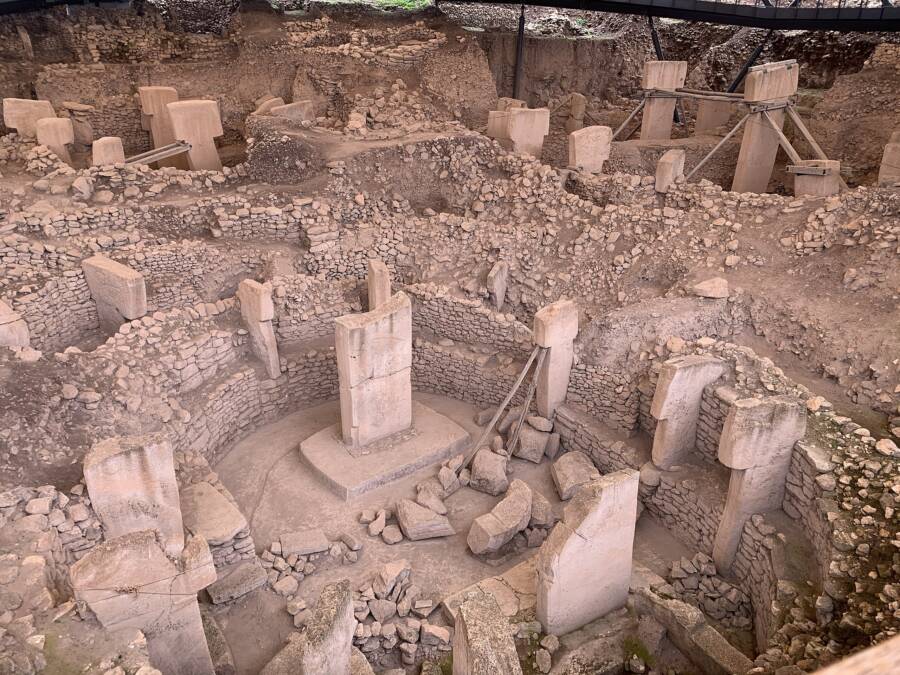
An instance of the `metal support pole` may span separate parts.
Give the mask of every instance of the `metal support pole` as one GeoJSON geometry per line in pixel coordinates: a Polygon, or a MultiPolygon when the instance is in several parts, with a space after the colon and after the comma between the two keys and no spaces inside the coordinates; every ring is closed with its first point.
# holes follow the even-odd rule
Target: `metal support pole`
{"type": "Polygon", "coordinates": [[[644,98],[619,127],[615,131],[611,140],[615,140],[618,135],[631,121],[643,108],[646,102],[646,98],[644,98]]]}
{"type": "Polygon", "coordinates": [[[686,182],[718,151],[729,139],[735,135],[740,128],[745,123],[752,113],[748,113],[738,122],[726,136],[722,138],[718,144],[695,166],[685,178],[686,182]]]}
{"type": "Polygon", "coordinates": [[[524,62],[525,34],[525,5],[521,4],[516,46],[516,58],[514,74],[513,93],[513,98],[524,100],[521,94],[521,90],[524,82],[524,72],[523,74],[524,62]]]}
{"type": "MultiPolygon", "coordinates": [[[[662,61],[666,61],[665,57],[656,27],[653,15],[648,15],[648,22],[651,34],[652,41],[657,60],[662,61]]],[[[674,122],[680,124],[682,119],[678,106],[678,102],[677,100],[674,112],[674,122]]]]}
{"type": "Polygon", "coordinates": [[[507,451],[510,456],[514,453],[520,434],[521,429],[536,391],[539,375],[549,348],[542,348],[537,360],[533,376],[525,397],[523,407],[518,418],[512,437],[507,447],[507,451]]]}

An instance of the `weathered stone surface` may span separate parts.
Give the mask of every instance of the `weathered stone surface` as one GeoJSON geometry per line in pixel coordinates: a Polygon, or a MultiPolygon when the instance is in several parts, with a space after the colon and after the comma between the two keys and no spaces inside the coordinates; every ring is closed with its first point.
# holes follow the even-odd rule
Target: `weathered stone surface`
{"type": "Polygon", "coordinates": [[[274,316],[274,309],[271,286],[267,284],[262,284],[251,279],[244,279],[239,284],[237,296],[240,302],[242,318],[251,338],[251,346],[255,355],[262,361],[270,378],[275,379],[281,374],[279,355],[276,339],[272,323],[274,316]]]}
{"type": "Polygon", "coordinates": [[[609,474],[582,487],[566,506],[563,520],[553,530],[539,551],[537,565],[538,582],[537,615],[546,632],[558,635],[566,634],[623,605],[627,598],[631,579],[632,551],[638,498],[639,472],[629,469],[609,474]]]}
{"type": "Polygon", "coordinates": [[[516,534],[527,526],[531,516],[532,492],[529,485],[517,479],[512,481],[505,497],[488,513],[478,517],[473,523],[467,537],[467,544],[474,554],[482,554],[496,551],[516,534]]]}
{"type": "Polygon", "coordinates": [[[51,103],[45,100],[39,100],[8,98],[3,98],[3,110],[4,124],[7,128],[15,129],[18,134],[25,138],[35,138],[36,132],[36,125],[39,120],[47,118],[55,118],[56,114],[51,103]]]}
{"type": "Polygon", "coordinates": [[[103,522],[106,538],[111,539],[136,531],[151,529],[159,531],[166,554],[178,556],[184,547],[183,523],[171,443],[161,434],[153,435],[109,438],[94,445],[85,457],[83,467],[85,480],[93,506],[103,522]]]}
{"type": "Polygon", "coordinates": [[[721,277],[714,277],[694,284],[691,289],[694,295],[705,298],[718,299],[727,298],[729,294],[729,286],[727,280],[721,277]]]}
{"type": "Polygon", "coordinates": [[[506,473],[508,460],[506,456],[495,453],[489,448],[485,447],[479,450],[474,456],[471,468],[471,475],[469,486],[473,489],[493,495],[503,494],[509,486],[509,481],[506,473]]]}
{"type": "Polygon", "coordinates": [[[521,428],[517,445],[514,451],[514,455],[523,459],[536,463],[540,463],[543,459],[550,435],[549,433],[540,431],[533,428],[530,424],[524,423],[521,428]]]}
{"type": "Polygon", "coordinates": [[[454,535],[455,531],[446,516],[441,515],[408,499],[402,499],[397,506],[397,519],[404,536],[413,541],[454,535]]]}
{"type": "Polygon", "coordinates": [[[91,292],[91,297],[96,303],[101,322],[116,329],[125,319],[132,320],[144,316],[147,311],[146,286],[143,274],[127,266],[100,255],[96,255],[82,261],[81,265],[91,292]]]}
{"type": "Polygon", "coordinates": [[[218,102],[213,100],[188,100],[168,103],[167,108],[175,140],[190,143],[192,147],[187,153],[188,163],[191,170],[197,171],[201,170],[222,171],[222,165],[214,139],[224,134],[220,116],[218,102]]]}
{"type": "Polygon", "coordinates": [[[685,153],[684,149],[670,149],[663,154],[657,165],[655,180],[655,190],[659,193],[666,193],[675,182],[684,175],[685,153]]]}
{"type": "Polygon", "coordinates": [[[236,534],[249,526],[243,515],[221,492],[208,482],[202,481],[184,489],[181,494],[181,507],[184,526],[192,534],[202,536],[210,545],[221,545],[233,539],[236,534]]]}
{"type": "Polygon", "coordinates": [[[267,580],[265,569],[261,567],[257,560],[245,561],[218,569],[218,579],[208,587],[207,591],[214,604],[222,604],[237,599],[258,588],[264,586],[267,580]]]}
{"type": "Polygon", "coordinates": [[[386,264],[381,259],[370,259],[368,262],[368,272],[367,276],[369,308],[371,310],[377,309],[389,301],[391,297],[391,281],[390,272],[386,264]]]}
{"type": "Polygon", "coordinates": [[[452,639],[453,651],[453,675],[484,675],[493,674],[514,675],[523,673],[512,637],[509,620],[504,615],[493,596],[479,589],[466,594],[457,610],[454,634],[452,639]]]}
{"type": "Polygon", "coordinates": [[[26,323],[16,311],[15,313],[8,304],[0,300],[0,346],[17,347],[26,347],[30,346],[30,332],[26,323]]]}
{"type": "Polygon", "coordinates": [[[561,500],[565,501],[571,499],[581,486],[600,478],[600,474],[591,460],[583,452],[573,451],[563,455],[552,465],[551,474],[555,484],[561,500]]]}
{"type": "Polygon", "coordinates": [[[571,132],[568,137],[568,167],[578,169],[590,173],[602,173],[603,165],[610,155],[613,131],[609,126],[590,126],[571,132]]]}
{"type": "Polygon", "coordinates": [[[321,529],[315,528],[313,529],[282,534],[280,540],[282,548],[282,555],[286,556],[291,554],[304,555],[325,551],[330,547],[330,543],[321,529]]]}
{"type": "Polygon", "coordinates": [[[114,165],[124,163],[126,159],[122,139],[118,137],[103,137],[93,141],[92,146],[92,166],[99,166],[114,165]]]}

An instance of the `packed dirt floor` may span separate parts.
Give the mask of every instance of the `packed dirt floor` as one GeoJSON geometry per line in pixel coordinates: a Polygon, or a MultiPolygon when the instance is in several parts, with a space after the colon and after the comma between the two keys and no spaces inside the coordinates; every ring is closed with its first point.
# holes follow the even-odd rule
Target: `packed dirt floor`
{"type": "Polygon", "coordinates": [[[663,59],[656,58],[647,18],[528,7],[518,90],[514,90],[519,7],[444,3],[411,11],[352,4],[154,1],[0,14],[0,673],[250,674],[711,673],[893,672],[900,624],[900,40],[895,33],[779,32],[657,19],[663,59]],[[676,87],[645,84],[658,60],[679,62],[678,103],[653,117],[676,87]],[[716,125],[702,122],[763,39],[758,68],[736,87],[716,125]],[[753,100],[749,90],[775,71],[787,93],[753,100]],[[761,99],[778,119],[790,110],[779,141],[755,106],[761,99]],[[747,161],[748,148],[769,138],[771,157],[747,161]],[[743,174],[760,173],[759,189],[739,189],[743,174]]]}

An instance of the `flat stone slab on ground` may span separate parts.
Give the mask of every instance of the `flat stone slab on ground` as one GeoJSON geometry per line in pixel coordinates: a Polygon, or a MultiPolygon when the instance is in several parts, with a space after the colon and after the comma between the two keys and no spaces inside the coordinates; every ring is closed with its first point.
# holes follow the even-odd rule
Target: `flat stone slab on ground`
{"type": "Polygon", "coordinates": [[[190,486],[181,492],[181,505],[184,524],[191,534],[203,536],[210,545],[220,545],[234,538],[236,534],[247,527],[247,522],[243,515],[221,492],[208,482],[203,481],[190,486]]]}
{"type": "Polygon", "coordinates": [[[306,555],[325,551],[329,549],[330,545],[329,541],[321,529],[316,528],[308,530],[282,534],[280,538],[282,549],[282,555],[287,556],[292,554],[301,555],[306,555]]]}
{"type": "Polygon", "coordinates": [[[561,456],[552,466],[551,473],[561,500],[565,501],[572,498],[580,486],[600,478],[600,474],[589,457],[580,451],[572,451],[561,456]]]}
{"type": "Polygon", "coordinates": [[[214,604],[222,604],[239,598],[264,585],[268,579],[265,571],[256,560],[242,562],[217,570],[218,579],[206,589],[214,604]]]}
{"type": "Polygon", "coordinates": [[[425,467],[436,464],[464,450],[470,441],[469,434],[462,427],[445,416],[413,400],[412,406],[413,422],[411,429],[367,447],[370,453],[354,457],[341,439],[340,423],[333,425],[300,442],[301,459],[324,481],[330,490],[345,500],[352,498],[399,479],[425,467]]]}
{"type": "Polygon", "coordinates": [[[454,535],[455,531],[446,516],[437,513],[408,499],[403,499],[397,504],[397,519],[401,529],[406,537],[412,541],[454,535]]]}

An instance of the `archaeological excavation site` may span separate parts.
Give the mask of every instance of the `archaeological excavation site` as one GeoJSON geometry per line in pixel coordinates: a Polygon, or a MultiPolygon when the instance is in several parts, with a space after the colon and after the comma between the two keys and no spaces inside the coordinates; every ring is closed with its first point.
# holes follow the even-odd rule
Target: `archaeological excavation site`
{"type": "Polygon", "coordinates": [[[0,0],[0,675],[898,675],[900,664],[900,0],[543,0],[545,5],[489,4],[480,0],[0,0]]]}

